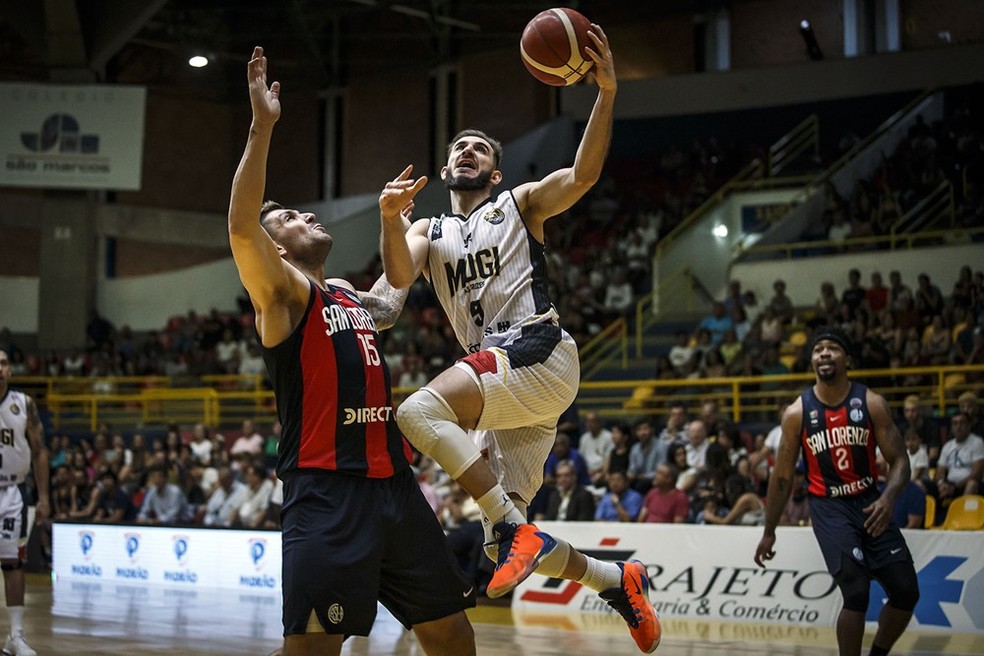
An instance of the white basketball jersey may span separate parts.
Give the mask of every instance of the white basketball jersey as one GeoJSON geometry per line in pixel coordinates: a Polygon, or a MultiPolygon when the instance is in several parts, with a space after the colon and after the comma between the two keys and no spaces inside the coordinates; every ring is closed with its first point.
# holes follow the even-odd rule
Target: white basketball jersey
{"type": "Polygon", "coordinates": [[[463,349],[469,353],[485,348],[507,344],[519,335],[523,325],[550,319],[556,321],[558,316],[548,297],[547,267],[542,244],[527,230],[511,191],[505,191],[494,200],[490,198],[467,217],[452,215],[431,218],[427,236],[430,241],[428,268],[430,281],[463,349]]]}
{"type": "Polygon", "coordinates": [[[9,389],[7,395],[0,403],[0,486],[20,483],[24,481],[31,465],[31,452],[26,432],[27,424],[27,398],[25,394],[9,389]]]}

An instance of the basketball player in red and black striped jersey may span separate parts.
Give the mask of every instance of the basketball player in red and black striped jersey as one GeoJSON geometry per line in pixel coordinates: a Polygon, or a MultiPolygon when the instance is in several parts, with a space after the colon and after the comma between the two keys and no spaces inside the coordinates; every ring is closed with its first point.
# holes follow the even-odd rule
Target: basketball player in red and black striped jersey
{"type": "Polygon", "coordinates": [[[844,605],[837,622],[836,630],[840,656],[860,656],[871,580],[877,580],[888,593],[888,602],[881,612],[870,656],[885,656],[907,626],[919,596],[917,580],[909,550],[897,525],[891,520],[894,502],[911,477],[906,449],[884,398],[848,377],[851,340],[844,331],[837,328],[820,327],[815,336],[810,359],[817,379],[782,415],[782,434],[774,470],[769,482],[764,533],[755,553],[755,562],[760,566],[774,557],[775,530],[792,488],[792,476],[802,448],[806,468],[812,525],[827,567],[842,592],[844,605]],[[876,445],[891,467],[883,493],[877,491],[876,445]]]}
{"type": "Polygon", "coordinates": [[[284,655],[339,654],[345,635],[369,635],[379,600],[408,628],[412,628],[427,655],[475,654],[474,633],[463,609],[474,605],[474,593],[459,570],[436,517],[420,491],[409,464],[409,447],[397,428],[391,404],[389,372],[377,346],[377,327],[390,327],[401,309],[406,293],[393,289],[382,276],[368,293],[356,292],[346,280],[323,278],[324,264],[333,240],[313,215],[262,202],[272,129],[280,114],[280,83],[266,84],[267,61],[258,47],[247,67],[253,119],[246,148],[234,179],[229,210],[229,232],[233,256],[256,313],[255,326],[276,395],[279,418],[283,426],[276,472],[282,481],[284,655]]]}

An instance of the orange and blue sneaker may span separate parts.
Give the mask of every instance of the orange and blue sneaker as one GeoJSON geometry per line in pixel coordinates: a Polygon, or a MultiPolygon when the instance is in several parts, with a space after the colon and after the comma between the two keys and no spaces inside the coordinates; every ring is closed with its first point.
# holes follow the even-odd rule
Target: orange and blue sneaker
{"type": "Polygon", "coordinates": [[[496,598],[505,595],[532,574],[542,560],[557,546],[557,542],[549,535],[538,530],[535,525],[500,522],[493,526],[493,536],[498,545],[497,563],[486,593],[489,598],[496,598]]]}
{"type": "Polygon", "coordinates": [[[661,627],[658,615],[649,600],[649,590],[650,584],[645,566],[637,560],[616,563],[622,571],[622,580],[620,588],[612,588],[598,594],[625,619],[629,627],[630,632],[640,650],[646,653],[652,653],[656,651],[661,639],[661,627]]]}

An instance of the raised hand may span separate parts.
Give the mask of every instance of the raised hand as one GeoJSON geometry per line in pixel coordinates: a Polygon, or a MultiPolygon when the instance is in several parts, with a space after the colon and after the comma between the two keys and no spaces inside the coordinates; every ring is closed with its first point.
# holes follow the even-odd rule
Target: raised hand
{"type": "Polygon", "coordinates": [[[413,206],[413,198],[426,184],[428,180],[425,175],[415,180],[409,177],[413,169],[413,165],[409,165],[394,180],[387,182],[379,198],[379,206],[382,219],[387,220],[392,220],[398,217],[408,225],[413,206]]]}
{"type": "Polygon", "coordinates": [[[280,118],[281,108],[279,99],[280,83],[276,80],[268,88],[267,81],[267,59],[263,54],[263,48],[258,46],[254,48],[252,57],[248,64],[248,80],[250,100],[254,122],[269,124],[275,123],[280,118]]]}
{"type": "Polygon", "coordinates": [[[608,39],[600,25],[592,23],[588,35],[595,44],[595,48],[585,48],[585,52],[596,62],[591,71],[593,78],[600,88],[604,90],[616,90],[617,84],[612,54],[609,44],[608,39]]]}

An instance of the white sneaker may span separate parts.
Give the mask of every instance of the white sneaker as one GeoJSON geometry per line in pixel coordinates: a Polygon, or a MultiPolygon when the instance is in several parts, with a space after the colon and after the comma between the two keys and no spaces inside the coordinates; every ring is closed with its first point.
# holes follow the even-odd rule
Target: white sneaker
{"type": "Polygon", "coordinates": [[[3,653],[9,656],[37,656],[37,652],[27,644],[22,634],[15,635],[8,635],[4,644],[3,653]]]}

